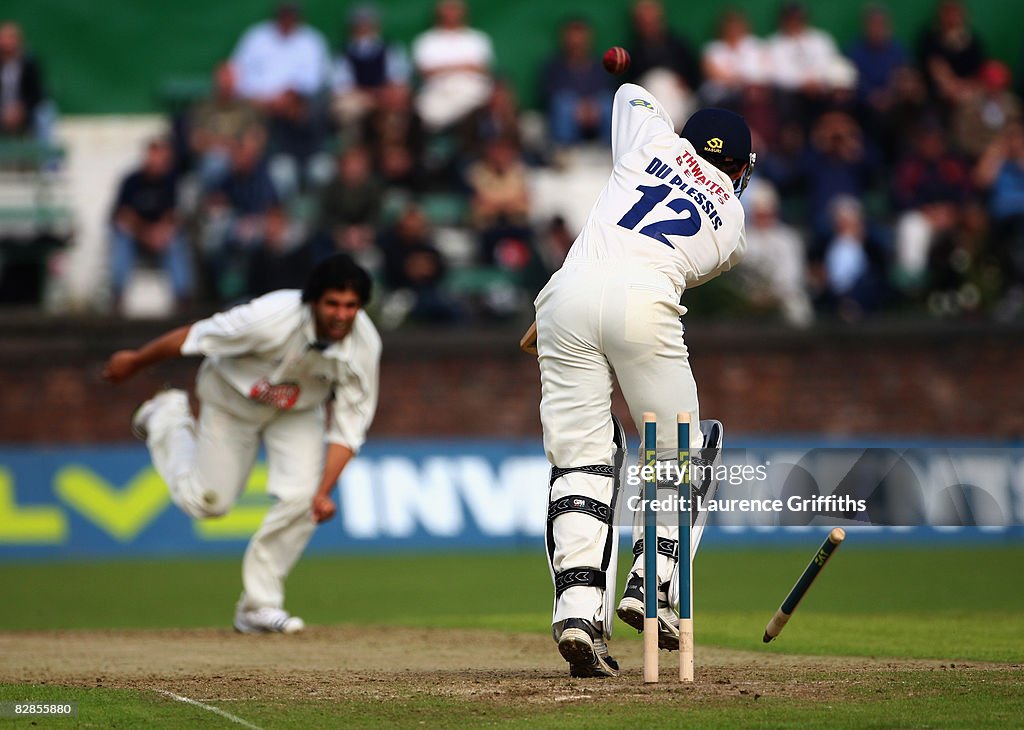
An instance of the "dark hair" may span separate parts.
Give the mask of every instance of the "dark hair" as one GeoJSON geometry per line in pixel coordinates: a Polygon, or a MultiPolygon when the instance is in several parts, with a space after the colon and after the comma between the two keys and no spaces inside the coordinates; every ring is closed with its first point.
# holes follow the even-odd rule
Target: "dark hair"
{"type": "Polygon", "coordinates": [[[302,302],[314,302],[320,299],[327,290],[352,291],[359,297],[361,305],[364,306],[370,301],[372,285],[370,275],[348,255],[343,253],[339,253],[326,258],[318,263],[309,274],[302,291],[302,302]]]}

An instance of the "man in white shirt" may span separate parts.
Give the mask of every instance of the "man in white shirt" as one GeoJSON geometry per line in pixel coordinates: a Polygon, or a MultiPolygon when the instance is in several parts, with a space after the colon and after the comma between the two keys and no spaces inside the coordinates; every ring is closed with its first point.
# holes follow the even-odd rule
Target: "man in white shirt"
{"type": "Polygon", "coordinates": [[[779,213],[779,197],[771,183],[756,179],[749,187],[743,200],[750,224],[747,228],[747,254],[740,272],[744,294],[757,305],[772,304],[776,306],[788,324],[797,327],[807,327],[813,322],[814,312],[808,289],[804,242],[799,232],[781,220],[779,213]]]}
{"type": "Polygon", "coordinates": [[[109,382],[120,383],[154,363],[180,356],[205,355],[197,377],[197,395],[201,405],[198,421],[193,417],[185,391],[168,389],[142,404],[132,418],[133,432],[147,442],[157,473],[164,479],[175,504],[194,519],[226,515],[245,486],[262,442],[268,455],[268,493],[276,500],[247,548],[243,562],[243,592],[234,619],[235,630],[245,633],[276,632],[293,633],[304,628],[303,620],[284,611],[284,581],[310,539],[316,524],[331,518],[337,510],[330,494],[343,469],[363,444],[377,405],[381,341],[364,308],[370,297],[371,283],[368,274],[343,253],[322,261],[312,270],[303,290],[279,290],[204,320],[171,331],[138,349],[114,352],[102,373],[109,382]]]}
{"type": "Polygon", "coordinates": [[[719,22],[719,33],[717,39],[706,44],[703,50],[702,61],[705,81],[701,89],[701,95],[709,103],[726,106],[737,107],[742,101],[745,89],[751,86],[760,86],[767,83],[769,76],[768,59],[764,44],[751,33],[746,16],[739,10],[730,9],[724,12],[719,22]]]}
{"type": "Polygon", "coordinates": [[[856,84],[856,70],[842,54],[831,35],[807,24],[806,11],[800,2],[789,2],[781,9],[778,31],[767,40],[768,71],[772,81],[781,91],[813,96],[827,92],[834,88],[848,88],[856,84]]]}
{"type": "Polygon", "coordinates": [[[237,44],[231,60],[237,74],[237,90],[242,97],[261,103],[270,103],[290,91],[305,96],[316,94],[326,86],[330,60],[327,43],[320,32],[302,22],[298,6],[284,2],[276,8],[273,19],[259,23],[247,30],[237,44]]]}
{"type": "MultiPolygon", "coordinates": [[[[541,414],[545,447],[552,469],[546,542],[555,591],[553,634],[573,677],[614,676],[619,672],[603,641],[610,635],[614,586],[616,466],[615,453],[623,440],[610,415],[614,374],[638,427],[646,410],[658,413],[658,459],[675,459],[675,413],[685,411],[699,424],[697,391],[680,328],[680,297],[684,289],[700,285],[734,266],[744,254],[744,213],[738,199],[753,164],[749,129],[741,116],[716,108],[694,113],[677,137],[671,119],[654,96],[638,85],[623,84],[614,97],[612,127],[612,174],[561,268],[536,298],[538,351],[542,387],[541,414]]],[[[662,617],[668,610],[668,592],[676,562],[661,546],[678,537],[672,527],[659,525],[658,583],[662,617]]],[[[643,607],[642,546],[618,614],[631,625],[637,602],[643,607]]],[[[660,625],[667,644],[679,631],[667,615],[660,625]]],[[[702,447],[701,430],[691,430],[691,448],[702,447]]]]}
{"type": "Polygon", "coordinates": [[[493,55],[491,39],[484,33],[466,26],[466,8],[462,0],[440,0],[436,8],[437,24],[416,38],[412,48],[413,61],[422,83],[416,99],[417,110],[425,123],[433,132],[446,129],[483,104],[489,97],[493,82],[490,71],[493,55]]]}
{"type": "Polygon", "coordinates": [[[312,183],[315,177],[316,159],[326,133],[326,112],[321,95],[328,85],[330,59],[327,43],[319,31],[302,22],[300,8],[292,3],[281,3],[275,10],[273,19],[257,24],[244,33],[230,59],[237,74],[237,91],[239,96],[252,102],[265,113],[275,159],[272,165],[276,182],[286,196],[312,183]]]}

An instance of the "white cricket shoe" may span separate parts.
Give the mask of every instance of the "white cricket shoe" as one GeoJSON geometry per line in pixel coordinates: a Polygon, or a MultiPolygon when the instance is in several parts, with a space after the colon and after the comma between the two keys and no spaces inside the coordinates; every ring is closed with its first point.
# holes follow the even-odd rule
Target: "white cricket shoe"
{"type": "Polygon", "coordinates": [[[297,633],[305,629],[305,622],[297,616],[292,616],[282,609],[270,607],[262,607],[257,609],[247,610],[236,610],[234,621],[234,629],[240,633],[277,633],[292,634],[297,633]]]}
{"type": "Polygon", "coordinates": [[[188,397],[184,390],[169,388],[165,388],[149,399],[140,404],[133,413],[131,421],[131,430],[133,435],[140,440],[144,441],[148,440],[148,427],[151,417],[165,401],[175,399],[182,399],[188,409],[188,397]]]}

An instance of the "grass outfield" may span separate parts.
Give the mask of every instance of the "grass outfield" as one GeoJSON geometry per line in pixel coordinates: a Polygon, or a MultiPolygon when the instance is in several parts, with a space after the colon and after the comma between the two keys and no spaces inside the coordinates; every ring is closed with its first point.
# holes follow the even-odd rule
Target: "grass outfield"
{"type": "MultiPolygon", "coordinates": [[[[847,544],[836,553],[771,651],[798,653],[1024,662],[1024,547],[863,549],[847,544]]],[[[359,623],[548,632],[552,586],[542,553],[497,553],[330,557],[306,557],[289,578],[287,607],[311,624],[359,623]]],[[[240,559],[13,565],[0,564],[0,580],[4,596],[0,612],[0,629],[217,627],[229,625],[240,586],[240,559]]],[[[720,550],[703,552],[695,562],[695,629],[700,643],[739,649],[759,649],[762,630],[810,557],[812,550],[720,550]]],[[[618,623],[616,638],[634,638],[632,630],[618,623]]],[[[630,556],[623,555],[619,565],[624,577],[630,556]]]]}
{"type": "MultiPolygon", "coordinates": [[[[379,638],[360,649],[359,635],[386,635],[388,626],[435,628],[420,651],[425,655],[449,642],[468,646],[498,630],[523,637],[507,653],[528,659],[488,674],[486,656],[471,654],[483,667],[460,669],[459,659],[429,675],[408,669],[382,675],[360,672],[330,697],[262,696],[270,682],[261,677],[246,702],[223,688],[192,695],[260,727],[310,727],[443,724],[584,727],[691,722],[707,727],[1009,727],[1024,715],[1020,666],[1024,657],[1024,547],[861,548],[849,543],[831,561],[779,639],[767,646],[759,641],[765,624],[810,557],[811,549],[704,551],[695,563],[695,616],[697,643],[697,687],[683,688],[667,682],[652,689],[639,684],[637,635],[619,622],[612,647],[632,673],[614,682],[568,681],[549,637],[550,581],[542,554],[307,557],[289,580],[288,607],[315,627],[304,645],[288,644],[292,637],[270,637],[264,647],[313,652],[322,643],[344,646],[373,658],[379,638]],[[381,702],[382,683],[394,694],[381,702]]],[[[239,559],[58,565],[0,565],[0,643],[55,629],[190,629],[227,626],[239,588],[239,559]]],[[[240,727],[237,723],[159,695],[149,687],[105,681],[102,688],[85,687],[76,679],[72,690],[13,683],[0,648],[0,700],[77,699],[92,714],[84,726],[180,726],[240,727]]],[[[220,652],[239,646],[228,632],[212,632],[220,652]]],[[[280,671],[290,687],[303,679],[302,669],[280,671]]],[[[663,671],[668,677],[674,654],[662,654],[663,671]]],[[[74,719],[47,722],[74,727],[74,719]]]]}

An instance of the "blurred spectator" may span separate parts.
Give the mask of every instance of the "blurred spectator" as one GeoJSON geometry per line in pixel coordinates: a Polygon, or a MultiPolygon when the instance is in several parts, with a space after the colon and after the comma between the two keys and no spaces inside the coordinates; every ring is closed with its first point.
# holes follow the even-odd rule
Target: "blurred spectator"
{"type": "Polygon", "coordinates": [[[305,240],[303,226],[290,218],[286,210],[281,207],[270,208],[266,215],[261,245],[253,249],[249,259],[243,291],[239,296],[253,297],[281,289],[300,289],[304,285],[313,261],[305,240]]]}
{"type": "Polygon", "coordinates": [[[906,154],[907,149],[912,143],[913,135],[921,124],[921,120],[936,117],[938,113],[935,102],[929,97],[926,85],[920,71],[915,67],[905,66],[895,70],[892,79],[892,95],[890,105],[877,110],[878,114],[874,119],[875,129],[865,129],[880,146],[886,162],[890,167],[906,154]]]}
{"type": "Polygon", "coordinates": [[[378,271],[381,265],[379,254],[374,247],[375,229],[380,212],[383,190],[373,175],[371,156],[364,147],[354,146],[340,154],[337,159],[337,175],[321,192],[319,200],[315,257],[319,259],[338,252],[348,253],[364,268],[372,272],[378,271]]]}
{"type": "Polygon", "coordinates": [[[573,18],[564,22],[561,29],[559,54],[548,60],[543,67],[539,83],[548,114],[551,138],[557,146],[569,146],[585,140],[596,139],[603,141],[610,139],[612,95],[607,72],[603,69],[601,60],[594,55],[592,47],[593,34],[591,24],[583,18],[573,18]]]}
{"type": "Polygon", "coordinates": [[[665,20],[663,4],[658,0],[637,0],[632,7],[632,22],[633,36],[630,47],[631,59],[629,79],[647,88],[661,103],[673,121],[678,132],[693,110],[695,102],[694,96],[701,83],[701,72],[696,54],[687,42],[668,28],[665,20]]]}
{"type": "Polygon", "coordinates": [[[449,128],[485,102],[491,91],[492,82],[490,69],[493,59],[492,40],[483,32],[469,27],[466,23],[466,8],[463,0],[439,0],[436,6],[436,24],[415,39],[412,50],[413,61],[421,80],[421,87],[416,100],[416,108],[430,131],[439,131],[449,128]]]}
{"type": "Polygon", "coordinates": [[[262,215],[279,204],[279,197],[267,170],[265,158],[266,142],[265,136],[258,130],[253,129],[232,142],[230,166],[228,173],[223,180],[210,191],[208,202],[212,207],[225,207],[239,216],[262,215]]]}
{"type": "Polygon", "coordinates": [[[932,93],[951,105],[959,101],[968,91],[973,79],[978,75],[986,57],[981,41],[969,26],[963,5],[955,0],[944,0],[937,5],[934,19],[921,35],[919,53],[922,70],[932,93]]]}
{"type": "Polygon", "coordinates": [[[788,324],[799,327],[809,326],[813,319],[813,310],[807,289],[804,244],[798,232],[779,218],[779,203],[778,196],[771,184],[763,181],[750,185],[743,198],[744,206],[750,211],[746,230],[747,252],[742,266],[737,269],[742,279],[745,294],[755,306],[776,306],[788,324]]]}
{"type": "Polygon", "coordinates": [[[420,163],[425,145],[425,133],[422,122],[412,103],[412,96],[410,86],[393,84],[379,90],[377,108],[364,118],[360,138],[370,151],[376,172],[386,186],[414,190],[419,188],[423,181],[420,163]]]}
{"type": "Polygon", "coordinates": [[[1024,44],[1021,44],[1018,52],[1018,56],[1016,64],[1016,81],[1015,92],[1020,99],[1024,99],[1024,44]]]}
{"type": "Polygon", "coordinates": [[[268,107],[273,114],[282,111],[291,104],[289,93],[310,97],[320,92],[326,85],[329,59],[326,42],[319,31],[303,23],[299,7],[292,3],[281,3],[275,9],[273,19],[259,23],[246,31],[239,41],[231,58],[238,75],[238,90],[241,95],[268,107]]]}
{"type": "Polygon", "coordinates": [[[988,192],[988,209],[993,225],[993,241],[1012,288],[1016,290],[1016,298],[1020,299],[1024,291],[1024,125],[1015,121],[993,140],[978,163],[974,173],[978,187],[988,192]]]}
{"type": "Polygon", "coordinates": [[[767,41],[770,73],[775,84],[782,94],[784,120],[801,120],[809,124],[826,108],[833,90],[854,88],[856,83],[856,70],[850,62],[842,56],[832,36],[808,24],[805,7],[798,2],[788,2],[782,8],[779,18],[778,29],[767,41]]]}
{"type": "Polygon", "coordinates": [[[230,151],[233,142],[251,131],[259,132],[263,127],[262,117],[255,105],[236,94],[236,75],[231,64],[226,62],[218,65],[214,73],[214,87],[211,96],[198,103],[191,111],[188,123],[190,150],[198,162],[198,170],[202,187],[207,188],[218,183],[227,173],[230,163],[230,151]]]}
{"type": "Polygon", "coordinates": [[[384,277],[385,285],[399,296],[389,298],[392,308],[395,301],[402,302],[401,309],[415,320],[429,322],[455,322],[463,318],[462,308],[444,292],[441,285],[447,272],[447,266],[443,257],[432,241],[427,217],[420,208],[410,204],[402,212],[395,224],[380,235],[379,246],[385,256],[384,277]]]}
{"type": "Polygon", "coordinates": [[[194,276],[189,246],[182,233],[176,213],[177,195],[172,146],[165,138],[151,140],[147,145],[141,167],[125,176],[120,185],[111,215],[111,257],[113,293],[119,306],[127,288],[140,263],[150,268],[155,266],[163,271],[173,293],[179,303],[186,302],[192,293],[194,276]]]}
{"type": "Polygon", "coordinates": [[[973,195],[962,207],[955,226],[948,235],[940,237],[930,252],[928,265],[929,271],[928,294],[926,301],[928,310],[932,315],[947,316],[976,312],[985,304],[996,304],[995,313],[997,317],[1015,313],[1005,311],[1006,304],[1012,305],[1013,297],[1008,295],[999,303],[999,289],[1004,283],[995,272],[1008,270],[1006,263],[994,261],[988,243],[990,230],[989,217],[983,203],[973,195]]]}
{"type": "Polygon", "coordinates": [[[499,138],[510,140],[519,147],[522,143],[519,122],[519,109],[515,90],[507,80],[495,79],[491,94],[484,105],[470,114],[463,124],[462,156],[466,159],[475,159],[482,156],[487,145],[492,141],[499,138]]]}
{"type": "Polygon", "coordinates": [[[819,302],[825,302],[827,307],[834,308],[841,318],[847,321],[856,321],[879,304],[881,297],[881,281],[873,267],[868,251],[868,236],[862,207],[858,200],[849,196],[841,196],[834,200],[830,210],[834,235],[825,252],[824,269],[827,287],[824,297],[819,298],[819,302]]]}
{"type": "Polygon", "coordinates": [[[253,263],[264,244],[268,233],[268,218],[280,205],[280,199],[267,168],[265,157],[265,138],[260,132],[253,130],[233,142],[229,172],[220,183],[209,191],[206,201],[208,220],[205,233],[204,251],[213,280],[212,286],[219,301],[229,302],[247,294],[253,263]]]}
{"type": "Polygon", "coordinates": [[[48,112],[46,92],[39,64],[34,57],[24,52],[21,27],[13,22],[0,23],[0,136],[36,136],[42,141],[50,141],[52,134],[52,110],[48,112]]]}
{"type": "Polygon", "coordinates": [[[895,93],[895,77],[898,70],[907,66],[909,61],[908,53],[902,44],[893,38],[889,13],[887,9],[879,5],[869,5],[863,13],[863,28],[861,36],[850,48],[848,54],[857,71],[857,99],[862,122],[871,133],[879,130],[879,118],[887,112],[897,100],[895,93]]]}
{"type": "Polygon", "coordinates": [[[832,111],[822,115],[815,124],[803,162],[803,175],[809,194],[808,203],[812,230],[817,237],[827,236],[832,230],[833,213],[831,209],[833,201],[842,195],[860,199],[869,187],[878,169],[877,156],[854,118],[844,112],[832,111]]]}
{"type": "Polygon", "coordinates": [[[992,60],[984,63],[978,77],[978,83],[970,86],[954,111],[953,124],[953,135],[959,149],[973,159],[978,159],[990,144],[1008,124],[1021,120],[1021,103],[1009,89],[1011,80],[1008,66],[998,61],[992,60]]]}
{"type": "Polygon", "coordinates": [[[576,234],[569,229],[567,222],[562,215],[555,215],[549,222],[542,237],[542,244],[539,249],[543,264],[549,271],[555,271],[560,268],[576,238],[576,234]]]}
{"type": "Polygon", "coordinates": [[[349,30],[348,39],[333,61],[331,85],[333,94],[333,110],[336,118],[343,126],[356,122],[377,107],[378,97],[382,89],[390,85],[407,85],[410,81],[410,65],[408,57],[400,44],[387,42],[381,37],[379,25],[379,13],[376,7],[370,4],[359,4],[349,12],[349,30]]]}
{"type": "Polygon", "coordinates": [[[770,77],[767,54],[763,43],[751,33],[747,17],[740,10],[726,10],[719,20],[717,39],[704,46],[702,62],[705,81],[701,89],[701,94],[706,104],[739,109],[747,86],[763,86],[770,77]]]}
{"type": "Polygon", "coordinates": [[[914,137],[912,150],[897,166],[893,175],[893,200],[899,213],[896,230],[896,281],[901,288],[911,291],[920,290],[924,283],[930,251],[940,237],[949,235],[957,223],[960,208],[966,201],[971,191],[970,170],[965,160],[950,150],[943,127],[937,120],[925,120],[914,137]]]}
{"type": "Polygon", "coordinates": [[[236,70],[238,91],[241,96],[256,103],[267,114],[272,152],[280,157],[279,165],[281,184],[296,188],[306,181],[308,163],[319,150],[325,134],[323,113],[320,95],[326,87],[329,64],[328,46],[319,31],[303,23],[299,7],[291,3],[282,3],[276,7],[273,19],[259,23],[245,32],[232,55],[232,62],[236,70]]]}
{"type": "Polygon", "coordinates": [[[964,202],[971,189],[968,167],[961,157],[950,150],[945,130],[937,119],[926,119],[921,122],[912,138],[913,145],[910,151],[898,165],[894,175],[894,201],[898,209],[905,210],[919,207],[937,201],[964,202]]]}
{"type": "MultiPolygon", "coordinates": [[[[783,123],[773,87],[763,84],[751,84],[744,87],[740,101],[733,108],[745,118],[751,130],[753,147],[758,150],[758,163],[765,161],[767,155],[777,152],[784,152],[783,148],[788,144],[795,145],[797,149],[802,148],[805,137],[804,130],[798,125],[789,124],[789,130],[783,123]]],[[[731,105],[726,101],[726,107],[731,105]]]]}
{"type": "Polygon", "coordinates": [[[528,227],[529,199],[526,170],[515,145],[507,140],[499,139],[491,142],[486,149],[484,157],[469,168],[467,177],[471,192],[471,215],[474,226],[480,236],[481,258],[484,263],[502,265],[508,268],[520,268],[530,256],[531,233],[528,227]]]}

